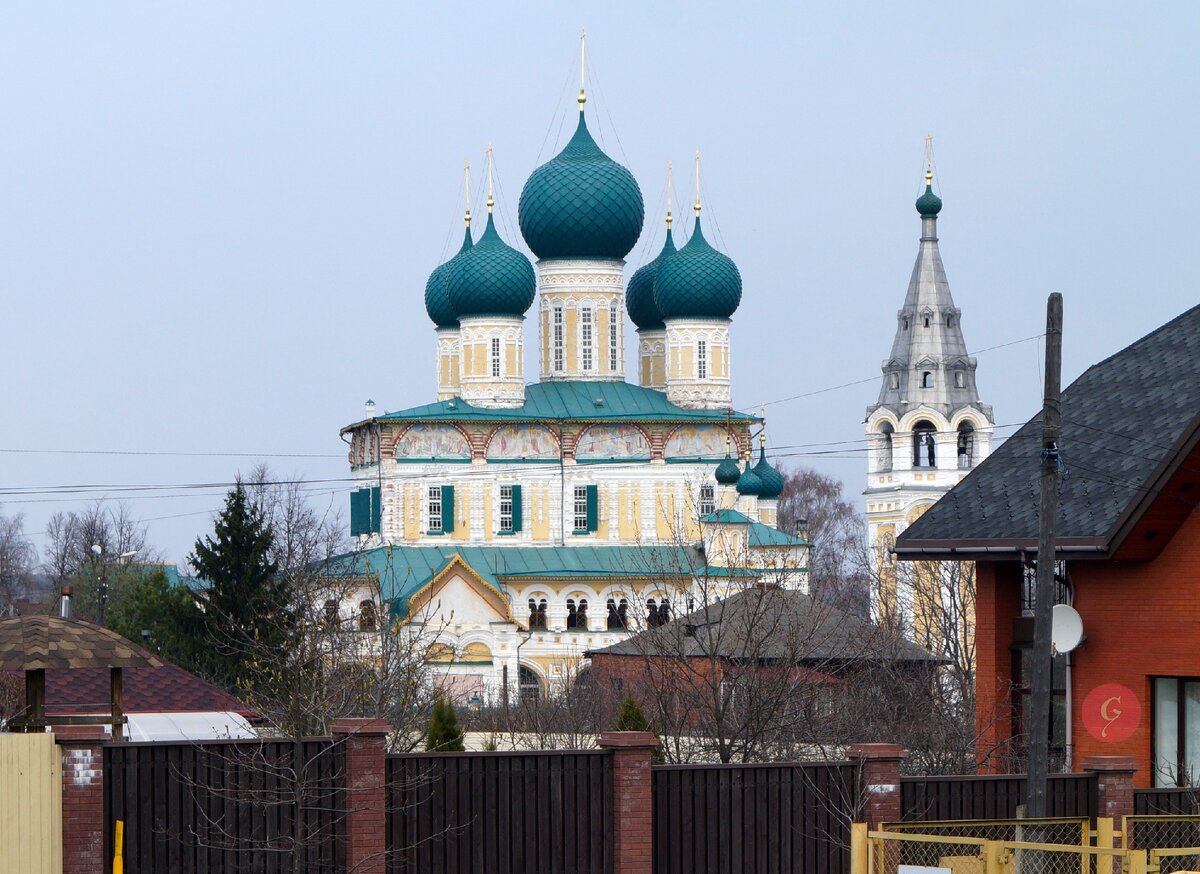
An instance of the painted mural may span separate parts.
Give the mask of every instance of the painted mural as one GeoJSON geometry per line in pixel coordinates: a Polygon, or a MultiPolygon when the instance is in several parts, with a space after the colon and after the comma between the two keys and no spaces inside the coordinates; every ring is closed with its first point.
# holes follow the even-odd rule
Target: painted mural
{"type": "Polygon", "coordinates": [[[727,432],[722,426],[703,424],[681,426],[671,433],[664,446],[664,458],[722,458],[727,450],[727,432]]]}
{"type": "Polygon", "coordinates": [[[488,443],[487,454],[488,459],[511,460],[553,460],[559,457],[558,445],[550,431],[542,426],[534,425],[504,425],[497,429],[488,443]]]}
{"type": "Polygon", "coordinates": [[[429,424],[418,423],[409,427],[397,442],[395,449],[395,458],[399,461],[437,459],[458,459],[469,460],[471,456],[470,446],[462,433],[452,425],[433,423],[429,424]]]}
{"type": "Polygon", "coordinates": [[[639,429],[628,425],[594,425],[586,430],[579,438],[576,445],[575,455],[578,460],[599,459],[650,459],[650,445],[639,429]]]}

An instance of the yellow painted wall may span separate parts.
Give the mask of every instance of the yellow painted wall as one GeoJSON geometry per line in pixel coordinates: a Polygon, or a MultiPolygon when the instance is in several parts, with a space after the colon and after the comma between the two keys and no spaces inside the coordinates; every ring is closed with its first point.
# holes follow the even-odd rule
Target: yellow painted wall
{"type": "Polygon", "coordinates": [[[468,489],[460,486],[454,491],[455,503],[455,514],[454,529],[450,536],[455,540],[468,540],[470,535],[470,512],[471,498],[468,489]]]}
{"type": "Polygon", "coordinates": [[[505,362],[503,375],[507,376],[517,374],[521,372],[521,364],[518,358],[518,347],[516,343],[510,341],[505,350],[505,362]]]}
{"type": "Polygon", "coordinates": [[[491,540],[494,536],[499,523],[493,523],[493,493],[491,487],[485,487],[483,502],[483,510],[484,528],[483,535],[485,540],[491,540]]]}
{"type": "Polygon", "coordinates": [[[655,505],[655,514],[656,534],[659,540],[669,542],[675,539],[674,523],[675,513],[675,496],[673,486],[666,484],[658,484],[656,492],[655,505]]]}
{"type": "MultiPolygon", "coordinates": [[[[62,850],[62,755],[52,734],[6,734],[0,734],[0,785],[5,788],[0,797],[0,871],[28,874],[60,874],[63,865],[62,850]]],[[[93,763],[74,762],[67,766],[99,772],[104,767],[98,757],[93,763]]]]}
{"type": "Polygon", "coordinates": [[[532,490],[532,536],[535,541],[548,541],[550,536],[550,501],[547,486],[539,486],[532,490]]]}
{"type": "Polygon", "coordinates": [[[420,486],[415,484],[406,484],[403,492],[404,510],[403,514],[404,522],[404,538],[411,540],[420,536],[420,486]]]}
{"type": "Polygon", "coordinates": [[[618,533],[620,538],[624,540],[635,540],[640,538],[640,527],[638,523],[640,502],[640,488],[635,484],[624,484],[621,488],[618,501],[619,518],[618,523],[618,533]]]}

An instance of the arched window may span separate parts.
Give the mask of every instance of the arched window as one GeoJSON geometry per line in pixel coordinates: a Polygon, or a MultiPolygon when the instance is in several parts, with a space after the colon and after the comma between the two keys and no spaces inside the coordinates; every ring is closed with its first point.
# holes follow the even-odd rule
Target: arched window
{"type": "Polygon", "coordinates": [[[936,427],[927,420],[921,420],[913,426],[913,467],[936,468],[936,427]]]}
{"type": "Polygon", "coordinates": [[[926,389],[933,387],[933,374],[929,371],[922,372],[921,383],[921,388],[926,389]]]}
{"type": "Polygon", "coordinates": [[[530,611],[529,626],[531,630],[536,629],[545,630],[547,626],[547,601],[543,598],[539,602],[531,597],[528,602],[530,611]]]}
{"type": "Polygon", "coordinates": [[[577,610],[577,627],[582,630],[586,630],[589,628],[587,610],[588,604],[586,599],[580,598],[577,610]]]}
{"type": "Polygon", "coordinates": [[[670,607],[668,599],[664,597],[661,601],[658,608],[658,624],[661,626],[667,624],[670,620],[670,607]]]}
{"type": "Polygon", "coordinates": [[[957,448],[958,468],[963,469],[969,469],[973,466],[974,456],[974,439],[975,435],[973,426],[968,422],[964,422],[959,425],[957,437],[957,448]]]}
{"type": "Polygon", "coordinates": [[[569,598],[566,600],[567,612],[566,627],[569,629],[573,629],[577,627],[577,613],[575,600],[569,598]]]}
{"type": "Polygon", "coordinates": [[[518,690],[520,700],[535,702],[541,699],[542,693],[542,685],[536,673],[530,668],[524,665],[518,665],[518,690]]]}
{"type": "Polygon", "coordinates": [[[647,599],[647,618],[646,623],[648,628],[653,628],[658,626],[658,610],[656,602],[654,598],[647,599]]]}
{"type": "Polygon", "coordinates": [[[894,428],[890,422],[884,422],[880,428],[877,462],[876,470],[884,472],[892,470],[894,459],[894,428]]]}
{"type": "Polygon", "coordinates": [[[930,318],[927,314],[924,318],[924,327],[929,329],[930,325],[930,318]]]}
{"type": "Polygon", "coordinates": [[[376,607],[373,600],[368,599],[361,602],[359,606],[359,627],[360,631],[375,631],[377,626],[376,607]]]}
{"type": "Polygon", "coordinates": [[[618,604],[614,599],[610,598],[607,601],[607,611],[606,625],[609,630],[622,630],[628,628],[628,603],[625,598],[621,598],[618,604]]]}

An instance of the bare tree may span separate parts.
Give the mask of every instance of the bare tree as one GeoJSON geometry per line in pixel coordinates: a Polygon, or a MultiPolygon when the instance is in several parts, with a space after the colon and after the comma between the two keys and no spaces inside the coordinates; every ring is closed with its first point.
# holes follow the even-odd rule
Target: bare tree
{"type": "Polygon", "coordinates": [[[46,526],[47,547],[43,568],[56,588],[69,583],[75,590],[74,605],[78,615],[94,619],[99,613],[99,592],[102,582],[107,588],[108,604],[120,601],[131,576],[128,570],[133,562],[140,565],[157,560],[157,554],[147,546],[146,527],[133,516],[129,506],[125,502],[111,503],[102,499],[82,510],[54,514],[46,526]]]}
{"type": "Polygon", "coordinates": [[[37,551],[29,537],[24,532],[24,516],[20,514],[9,516],[0,514],[0,614],[9,614],[13,608],[15,600],[24,592],[37,562],[37,551]]]}

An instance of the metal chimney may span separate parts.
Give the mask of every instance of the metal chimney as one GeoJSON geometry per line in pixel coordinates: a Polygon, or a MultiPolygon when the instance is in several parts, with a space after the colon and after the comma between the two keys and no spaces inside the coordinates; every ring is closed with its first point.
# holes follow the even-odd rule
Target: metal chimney
{"type": "Polygon", "coordinates": [[[71,586],[64,586],[61,591],[60,602],[60,617],[66,619],[73,619],[72,600],[73,590],[71,586]]]}

